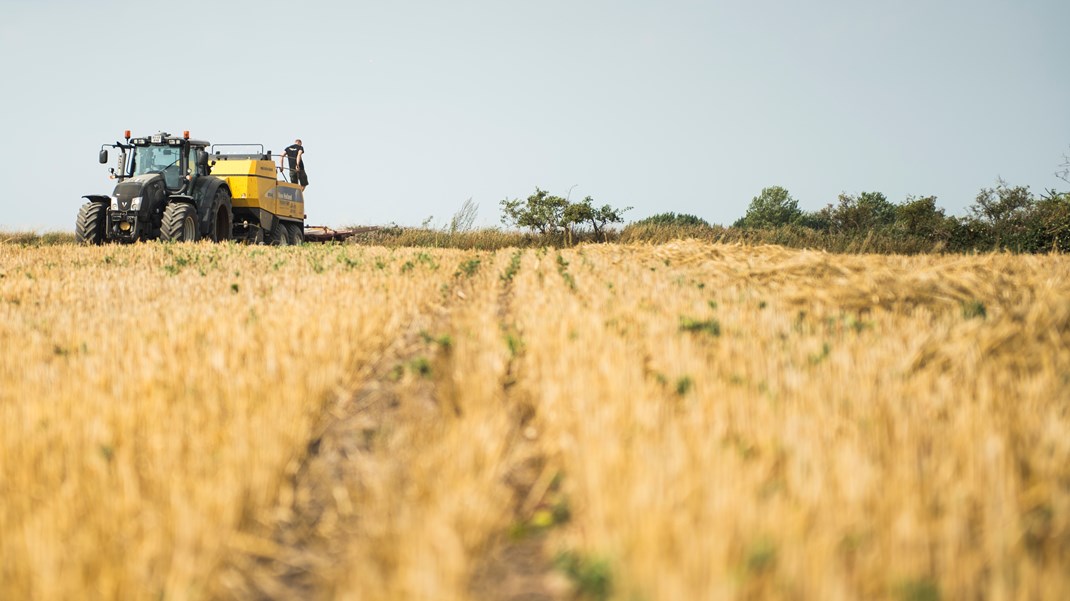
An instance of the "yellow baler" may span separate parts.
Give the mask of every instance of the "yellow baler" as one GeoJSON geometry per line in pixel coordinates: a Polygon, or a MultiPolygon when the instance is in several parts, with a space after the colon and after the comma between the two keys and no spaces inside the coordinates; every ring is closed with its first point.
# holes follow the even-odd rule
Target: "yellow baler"
{"type": "Polygon", "coordinates": [[[223,145],[216,145],[210,155],[211,175],[224,179],[230,188],[233,205],[234,237],[252,242],[265,242],[273,244],[295,244],[303,241],[305,215],[303,193],[298,185],[279,180],[275,164],[270,154],[262,152],[249,154],[222,153],[216,148],[223,145]]]}

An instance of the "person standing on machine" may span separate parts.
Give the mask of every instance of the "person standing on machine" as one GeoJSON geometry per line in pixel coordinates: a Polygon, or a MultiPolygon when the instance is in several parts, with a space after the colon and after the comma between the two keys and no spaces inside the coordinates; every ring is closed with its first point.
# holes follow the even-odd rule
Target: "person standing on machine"
{"type": "MultiPolygon", "coordinates": [[[[285,148],[283,157],[289,162],[289,179],[291,183],[298,183],[303,191],[308,184],[307,173],[305,167],[304,154],[304,150],[301,139],[296,139],[295,143],[285,148]]],[[[280,157],[280,168],[286,168],[283,164],[282,157],[280,157]]]]}

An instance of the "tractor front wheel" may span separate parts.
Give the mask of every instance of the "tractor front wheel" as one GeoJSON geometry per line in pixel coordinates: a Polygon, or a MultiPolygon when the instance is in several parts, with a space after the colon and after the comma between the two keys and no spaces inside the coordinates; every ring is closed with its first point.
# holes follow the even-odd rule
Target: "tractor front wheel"
{"type": "Polygon", "coordinates": [[[101,245],[105,240],[105,229],[107,205],[101,202],[86,202],[80,209],[76,220],[75,237],[77,243],[88,245],[101,245]]]}
{"type": "Polygon", "coordinates": [[[164,209],[160,231],[161,239],[165,241],[186,242],[196,241],[198,237],[197,221],[198,217],[196,209],[192,205],[182,202],[173,202],[164,209]]]}

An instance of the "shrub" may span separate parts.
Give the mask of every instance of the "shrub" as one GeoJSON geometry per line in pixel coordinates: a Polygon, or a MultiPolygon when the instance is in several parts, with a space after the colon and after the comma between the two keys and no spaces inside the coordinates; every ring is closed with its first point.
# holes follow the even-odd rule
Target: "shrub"
{"type": "Polygon", "coordinates": [[[934,242],[947,242],[951,237],[956,224],[954,218],[946,216],[944,210],[936,206],[936,196],[927,196],[919,198],[909,197],[902,203],[895,207],[895,214],[894,231],[900,235],[917,237],[934,242]]]}
{"type": "Polygon", "coordinates": [[[881,192],[864,192],[857,196],[843,194],[839,195],[837,206],[829,205],[826,209],[831,231],[858,233],[888,227],[894,224],[896,217],[896,207],[881,192]]]}
{"type": "Polygon", "coordinates": [[[976,219],[993,225],[1000,226],[1021,217],[1031,209],[1034,202],[1033,196],[1029,191],[1028,186],[1009,186],[1003,179],[998,179],[996,188],[983,188],[978,194],[973,205],[969,206],[969,211],[976,219]]]}
{"type": "Polygon", "coordinates": [[[1033,252],[1042,252],[1050,250],[1057,250],[1063,252],[1070,250],[1070,193],[1057,193],[1053,190],[1049,190],[1045,196],[1035,202],[1030,221],[1030,227],[1037,232],[1037,247],[1033,252]]]}
{"type": "Polygon", "coordinates": [[[712,241],[719,241],[726,231],[724,227],[705,225],[678,225],[637,222],[626,226],[620,233],[618,241],[625,244],[640,243],[661,243],[683,239],[696,239],[712,241]]]}
{"type": "Polygon", "coordinates": [[[710,224],[705,220],[694,215],[688,214],[677,214],[673,212],[666,212],[653,215],[649,217],[636,221],[631,225],[642,226],[696,226],[710,228],[710,224]]]}
{"type": "Polygon", "coordinates": [[[798,202],[792,198],[787,190],[779,186],[771,186],[763,189],[760,194],[752,199],[745,216],[736,222],[733,226],[747,228],[762,228],[777,227],[796,223],[802,215],[802,211],[798,207],[798,202]]]}
{"type": "Polygon", "coordinates": [[[797,225],[821,232],[828,232],[831,228],[831,217],[830,212],[826,209],[810,212],[806,211],[802,212],[797,221],[797,225]]]}

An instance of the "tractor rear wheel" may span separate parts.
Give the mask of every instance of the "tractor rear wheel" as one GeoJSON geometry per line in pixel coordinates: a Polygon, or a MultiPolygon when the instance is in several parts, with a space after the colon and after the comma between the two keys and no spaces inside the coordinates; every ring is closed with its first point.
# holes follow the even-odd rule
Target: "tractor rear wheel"
{"type": "Polygon", "coordinates": [[[303,244],[304,240],[304,230],[300,223],[287,223],[286,227],[289,233],[289,237],[292,244],[297,245],[303,244]]]}
{"type": "Polygon", "coordinates": [[[287,246],[291,244],[289,232],[285,224],[280,220],[277,219],[271,233],[270,240],[270,244],[274,246],[287,246]]]}
{"type": "Polygon", "coordinates": [[[197,222],[197,211],[192,205],[182,202],[173,202],[165,207],[161,225],[161,239],[165,241],[188,242],[196,241],[198,237],[197,222]]]}
{"type": "Polygon", "coordinates": [[[216,192],[213,204],[215,213],[212,220],[211,237],[213,241],[217,242],[229,240],[233,238],[232,227],[233,218],[231,197],[229,192],[226,188],[220,187],[216,192]]]}
{"type": "Polygon", "coordinates": [[[107,205],[101,202],[86,202],[80,209],[76,220],[75,237],[77,243],[88,245],[101,245],[105,240],[105,229],[107,205]]]}

